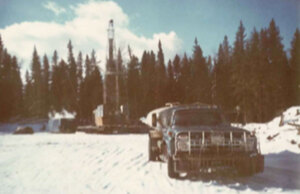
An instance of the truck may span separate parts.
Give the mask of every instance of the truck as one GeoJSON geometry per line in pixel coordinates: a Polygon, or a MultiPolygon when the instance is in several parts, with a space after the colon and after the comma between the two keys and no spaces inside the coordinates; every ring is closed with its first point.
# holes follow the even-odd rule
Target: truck
{"type": "Polygon", "coordinates": [[[75,119],[73,118],[50,118],[48,122],[48,127],[49,131],[53,132],[54,133],[75,133],[77,129],[77,124],[75,119]]]}
{"type": "Polygon", "coordinates": [[[195,174],[200,175],[204,173],[218,172],[226,169],[231,172],[240,176],[250,176],[264,171],[264,156],[261,154],[258,140],[255,135],[244,129],[232,126],[226,119],[220,108],[216,106],[199,103],[187,105],[181,105],[177,103],[169,103],[164,107],[151,111],[146,118],[150,121],[151,129],[149,132],[149,144],[148,148],[149,156],[149,161],[161,161],[167,163],[168,175],[171,178],[178,178],[184,174],[195,174]]]}

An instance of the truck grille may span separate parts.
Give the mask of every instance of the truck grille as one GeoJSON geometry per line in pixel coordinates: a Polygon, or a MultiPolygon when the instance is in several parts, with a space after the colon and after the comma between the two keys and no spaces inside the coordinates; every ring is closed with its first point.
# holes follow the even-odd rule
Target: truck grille
{"type": "Polygon", "coordinates": [[[186,149],[185,152],[190,152],[188,153],[192,154],[196,154],[198,153],[207,154],[222,154],[230,152],[244,151],[244,147],[242,146],[243,142],[243,133],[241,132],[236,132],[232,133],[232,137],[230,137],[230,132],[205,132],[199,131],[201,132],[184,132],[177,134],[177,140],[179,136],[182,137],[189,137],[186,140],[189,147],[188,151],[186,149]]]}

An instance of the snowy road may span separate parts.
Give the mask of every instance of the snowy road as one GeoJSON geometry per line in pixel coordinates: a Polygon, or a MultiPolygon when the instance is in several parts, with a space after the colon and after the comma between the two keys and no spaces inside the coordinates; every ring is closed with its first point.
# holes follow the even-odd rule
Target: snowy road
{"type": "Polygon", "coordinates": [[[270,154],[266,156],[265,172],[249,178],[219,177],[214,177],[212,181],[210,177],[193,180],[173,180],[168,178],[166,164],[150,162],[147,161],[147,155],[148,135],[91,135],[80,133],[66,135],[54,134],[40,133],[32,135],[0,135],[0,193],[60,193],[64,194],[69,193],[170,193],[259,193],[267,192],[274,193],[300,193],[300,155],[288,152],[284,152],[279,154],[270,154]]]}

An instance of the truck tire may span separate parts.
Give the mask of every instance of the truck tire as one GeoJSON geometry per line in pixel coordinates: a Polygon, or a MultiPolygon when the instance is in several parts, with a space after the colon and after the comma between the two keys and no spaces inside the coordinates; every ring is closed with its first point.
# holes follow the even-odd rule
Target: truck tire
{"type": "Polygon", "coordinates": [[[167,162],[168,168],[168,176],[171,178],[178,178],[179,176],[179,174],[175,172],[174,161],[172,158],[172,157],[169,156],[168,159],[168,164],[167,162]]]}
{"type": "Polygon", "coordinates": [[[157,153],[156,155],[155,151],[152,150],[153,144],[154,144],[154,140],[149,136],[149,140],[148,151],[149,161],[156,161],[157,159],[157,153]]]}
{"type": "Polygon", "coordinates": [[[262,173],[264,170],[264,156],[262,155],[258,155],[257,158],[256,163],[257,161],[256,165],[257,163],[256,168],[256,172],[258,173],[262,173]]]}
{"type": "Polygon", "coordinates": [[[245,177],[253,175],[255,172],[255,167],[257,166],[253,163],[257,163],[256,162],[254,159],[250,158],[244,158],[244,159],[240,161],[240,163],[238,167],[238,174],[243,177],[245,177]]]}

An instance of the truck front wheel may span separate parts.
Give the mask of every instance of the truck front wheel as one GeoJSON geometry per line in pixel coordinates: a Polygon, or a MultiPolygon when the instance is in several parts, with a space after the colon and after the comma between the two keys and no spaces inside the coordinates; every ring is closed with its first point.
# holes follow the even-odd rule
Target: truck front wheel
{"type": "Polygon", "coordinates": [[[172,158],[172,157],[169,156],[168,159],[168,165],[167,163],[168,167],[168,176],[171,178],[178,178],[179,176],[179,174],[175,172],[175,168],[174,161],[172,158]]]}
{"type": "Polygon", "coordinates": [[[256,161],[251,158],[243,158],[245,159],[241,160],[238,166],[238,174],[243,177],[245,177],[253,175],[255,172],[256,164],[255,166],[256,162],[256,161]]]}

